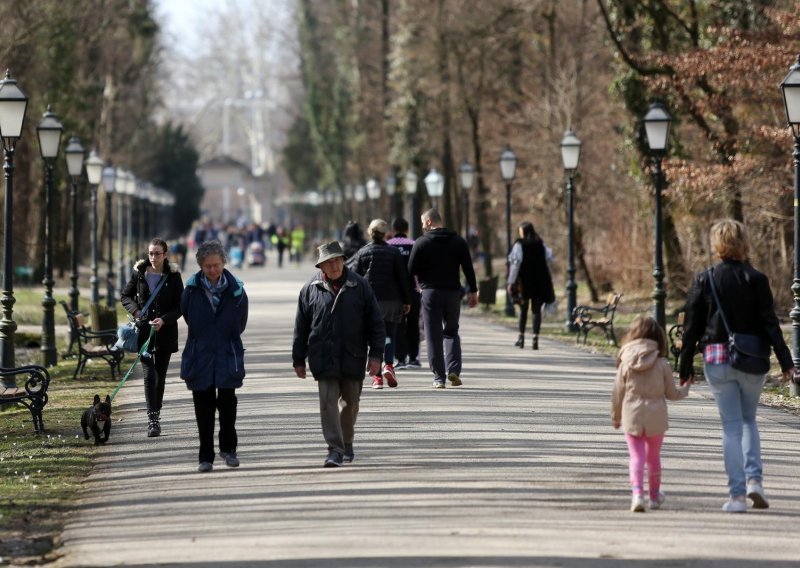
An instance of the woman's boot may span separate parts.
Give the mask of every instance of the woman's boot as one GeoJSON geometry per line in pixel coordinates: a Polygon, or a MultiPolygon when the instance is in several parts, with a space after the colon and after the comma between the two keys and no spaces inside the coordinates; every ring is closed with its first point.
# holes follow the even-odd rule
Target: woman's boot
{"type": "Polygon", "coordinates": [[[517,341],[516,340],[515,346],[520,348],[520,349],[524,348],[524,334],[520,334],[517,341]]]}
{"type": "Polygon", "coordinates": [[[532,350],[538,350],[538,335],[534,335],[532,341],[532,350]]]}
{"type": "Polygon", "coordinates": [[[160,421],[160,411],[148,411],[148,437],[157,437],[161,434],[160,421]]]}

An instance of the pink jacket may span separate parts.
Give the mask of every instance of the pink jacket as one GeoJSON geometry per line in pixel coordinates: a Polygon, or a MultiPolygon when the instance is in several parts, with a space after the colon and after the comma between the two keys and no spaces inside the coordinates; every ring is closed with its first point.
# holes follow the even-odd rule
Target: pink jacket
{"type": "Polygon", "coordinates": [[[666,399],[677,400],[687,396],[689,386],[676,387],[673,379],[672,370],[667,359],[659,356],[657,342],[647,339],[637,339],[623,345],[618,355],[618,369],[612,392],[612,407],[611,416],[613,422],[620,422],[624,433],[636,435],[655,435],[665,433],[668,427],[668,421],[666,399]]]}

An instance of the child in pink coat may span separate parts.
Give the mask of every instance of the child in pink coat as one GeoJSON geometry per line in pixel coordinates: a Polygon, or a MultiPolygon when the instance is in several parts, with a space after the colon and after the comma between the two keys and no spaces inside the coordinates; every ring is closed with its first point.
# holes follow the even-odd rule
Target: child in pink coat
{"type": "Polygon", "coordinates": [[[670,365],[667,359],[667,341],[665,332],[653,317],[639,317],[635,319],[622,341],[622,346],[617,358],[617,374],[612,393],[612,422],[615,429],[623,427],[629,452],[629,469],[632,492],[631,512],[645,512],[643,484],[645,463],[648,473],[649,509],[658,509],[664,502],[664,494],[660,491],[661,479],[661,468],[660,453],[668,423],[666,399],[677,400],[687,396],[690,384],[680,387],[675,386],[670,365]]]}

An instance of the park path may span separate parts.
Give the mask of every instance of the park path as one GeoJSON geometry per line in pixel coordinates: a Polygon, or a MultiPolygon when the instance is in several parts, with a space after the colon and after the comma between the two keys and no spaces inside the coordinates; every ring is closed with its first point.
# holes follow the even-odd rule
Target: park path
{"type": "Polygon", "coordinates": [[[248,375],[239,394],[240,469],[228,469],[219,460],[212,474],[196,473],[196,435],[191,397],[177,375],[179,355],[173,361],[166,391],[162,437],[148,440],[140,374],[126,385],[117,400],[111,442],[97,452],[94,469],[63,535],[62,555],[56,566],[264,566],[311,567],[507,566],[624,567],[644,564],[678,566],[798,566],[797,526],[800,519],[800,419],[765,408],[760,411],[766,487],[773,508],[741,515],[722,514],[719,509],[726,495],[717,412],[704,384],[695,388],[689,399],[671,405],[671,428],[664,449],[664,488],[668,498],[663,510],[634,515],[628,511],[627,456],[623,436],[609,425],[609,394],[614,371],[612,360],[545,338],[538,352],[511,347],[517,333],[469,313],[461,318],[465,358],[462,388],[433,390],[428,370],[399,371],[399,389],[364,390],[356,437],[356,463],[337,469],[321,468],[326,453],[320,430],[315,383],[295,378],[291,368],[290,347],[297,292],[314,267],[308,265],[237,271],[246,283],[252,307],[245,340],[248,375]]]}

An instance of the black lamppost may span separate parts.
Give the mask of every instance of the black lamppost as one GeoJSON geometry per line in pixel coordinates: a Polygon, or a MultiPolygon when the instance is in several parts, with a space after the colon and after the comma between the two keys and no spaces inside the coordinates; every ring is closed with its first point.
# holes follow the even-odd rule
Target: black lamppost
{"type": "Polygon", "coordinates": [[[117,173],[117,203],[118,213],[117,217],[118,221],[117,228],[117,241],[119,288],[122,289],[127,280],[125,257],[125,197],[127,191],[129,174],[126,170],[120,169],[117,173]]]}
{"type": "MultiPolygon", "coordinates": [[[[507,244],[506,257],[510,254],[511,248],[511,207],[510,203],[511,197],[511,186],[515,177],[516,163],[517,159],[509,144],[502,153],[499,160],[501,173],[501,176],[506,186],[506,238],[507,244]]],[[[515,316],[515,311],[508,290],[508,282],[506,288],[506,296],[505,315],[510,316],[515,316]]],[[[506,266],[506,278],[509,274],[509,263],[507,259],[506,266]]]]}
{"type": "Polygon", "coordinates": [[[415,228],[417,222],[415,214],[415,203],[414,203],[418,185],[418,175],[411,169],[406,171],[404,178],[404,186],[407,197],[408,214],[407,218],[409,222],[409,238],[415,238],[416,232],[415,228]]]}
{"type": "Polygon", "coordinates": [[[42,326],[42,344],[40,349],[42,353],[42,364],[46,367],[53,367],[57,362],[57,353],[55,343],[55,326],[53,288],[52,235],[51,225],[52,221],[53,163],[58,155],[63,126],[49,106],[37,126],[37,132],[40,148],[40,152],[45,164],[45,201],[44,238],[45,247],[44,254],[44,273],[43,284],[45,288],[45,292],[42,302],[43,313],[42,326]]]}
{"type": "Polygon", "coordinates": [[[71,286],[69,291],[71,311],[75,312],[79,311],[78,266],[77,258],[78,252],[78,180],[82,173],[84,157],[84,149],[78,137],[73,134],[64,152],[66,159],[68,173],[71,178],[70,200],[71,222],[71,252],[70,256],[71,286]]]}
{"type": "MultiPolygon", "coordinates": [[[[14,337],[17,325],[13,318],[13,307],[15,300],[13,293],[13,264],[12,260],[13,244],[13,157],[16,144],[21,136],[28,98],[7,70],[5,77],[0,83],[0,134],[2,138],[4,154],[5,195],[4,200],[3,289],[0,301],[2,308],[2,319],[0,319],[0,365],[4,368],[15,368],[14,337]]],[[[6,385],[15,386],[14,378],[4,379],[6,385]]]]}
{"type": "MultiPolygon", "coordinates": [[[[362,204],[366,199],[367,195],[365,186],[361,184],[357,184],[354,189],[354,197],[357,204],[357,212],[356,217],[359,218],[365,213],[362,209],[362,204]]],[[[367,219],[366,223],[368,224],[370,219],[367,219]]],[[[361,226],[364,227],[363,221],[361,226]]]]}
{"type": "Polygon", "coordinates": [[[91,270],[90,283],[91,293],[90,297],[91,303],[96,304],[99,302],[99,293],[98,288],[99,284],[98,271],[98,217],[97,202],[98,198],[97,194],[99,185],[102,179],[102,175],[104,162],[93,149],[85,163],[88,182],[91,188],[91,204],[92,212],[91,235],[91,270]]]}
{"type": "Polygon", "coordinates": [[[108,166],[103,169],[102,179],[106,197],[106,218],[108,237],[108,256],[107,261],[108,265],[107,280],[107,308],[113,308],[115,304],[115,299],[113,259],[113,232],[112,198],[115,191],[116,177],[116,170],[113,166],[108,166]]]}
{"type": "MultiPolygon", "coordinates": [[[[789,314],[792,321],[792,355],[795,369],[800,369],[800,54],[796,61],[790,68],[789,74],[782,81],[781,86],[787,117],[787,121],[792,131],[794,145],[793,154],[794,182],[794,277],[791,289],[794,300],[794,305],[789,314]]],[[[800,393],[800,387],[791,380],[790,385],[790,395],[797,397],[800,393]]]]}
{"type": "Polygon", "coordinates": [[[128,176],[124,192],[125,196],[127,213],[125,225],[126,229],[125,244],[125,260],[124,264],[125,270],[121,277],[120,283],[120,287],[124,286],[131,271],[133,261],[131,257],[133,246],[133,215],[134,201],[137,191],[137,181],[132,172],[128,172],[128,176]]]}
{"type": "Polygon", "coordinates": [[[571,129],[565,133],[560,145],[564,170],[567,175],[567,206],[568,228],[568,256],[566,289],[567,293],[567,311],[566,326],[569,331],[575,331],[577,326],[573,318],[573,312],[576,306],[576,293],[577,285],[575,281],[574,232],[574,177],[579,161],[581,146],[581,142],[571,129]]]}
{"type": "Polygon", "coordinates": [[[432,168],[424,179],[425,186],[428,194],[431,199],[433,209],[438,209],[438,199],[443,194],[444,184],[444,177],[434,168],[432,168]]]}
{"type": "Polygon", "coordinates": [[[474,178],[474,167],[465,159],[462,163],[459,169],[460,182],[461,184],[463,195],[463,201],[465,224],[465,240],[469,245],[469,192],[473,186],[474,178]]]}
{"type": "Polygon", "coordinates": [[[654,269],[653,273],[655,284],[652,296],[654,303],[654,318],[664,329],[666,325],[665,316],[665,302],[666,294],[663,283],[664,275],[662,248],[663,248],[661,198],[663,182],[663,173],[661,167],[661,163],[666,152],[671,122],[671,118],[663,104],[655,101],[650,107],[643,120],[646,132],[647,139],[653,162],[653,171],[655,187],[655,242],[654,269]]]}

